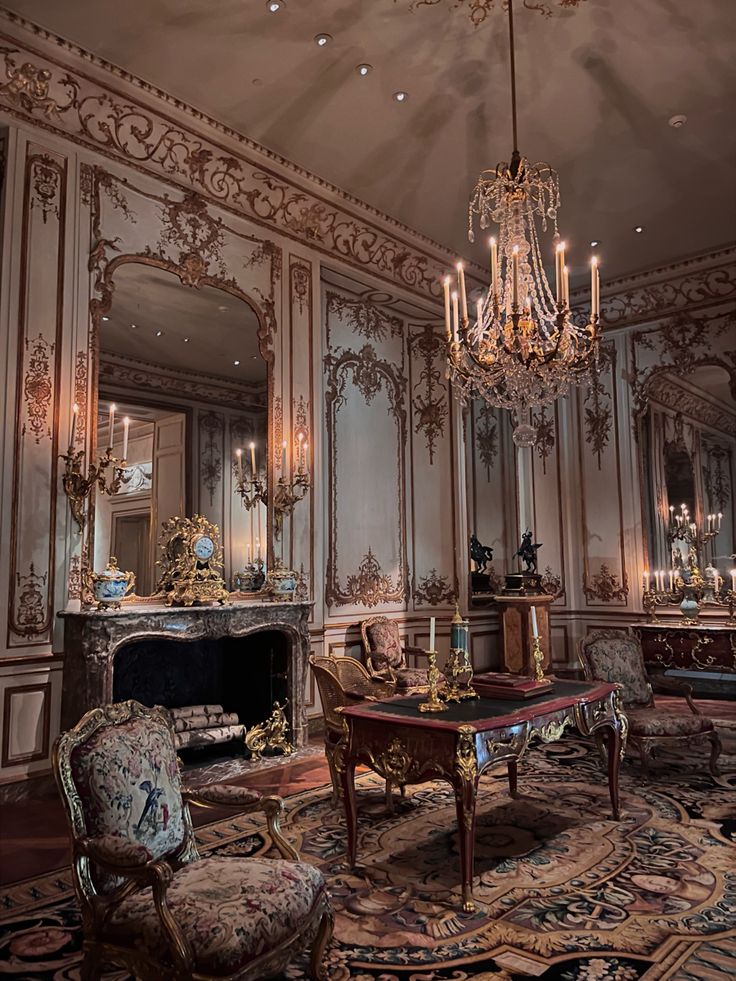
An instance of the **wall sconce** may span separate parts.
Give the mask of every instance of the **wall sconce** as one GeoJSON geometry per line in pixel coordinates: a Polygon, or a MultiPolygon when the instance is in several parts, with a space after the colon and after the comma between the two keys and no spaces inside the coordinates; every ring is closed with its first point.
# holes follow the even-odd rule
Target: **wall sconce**
{"type": "Polygon", "coordinates": [[[282,475],[278,480],[274,489],[273,499],[274,521],[275,538],[280,538],[282,533],[284,516],[293,512],[294,506],[305,497],[311,486],[310,476],[307,470],[307,455],[308,445],[304,440],[303,433],[299,433],[296,455],[297,459],[297,472],[289,482],[286,477],[286,440],[282,445],[282,475]]]}
{"type": "Polygon", "coordinates": [[[241,448],[236,450],[237,459],[235,492],[241,497],[244,506],[249,511],[260,502],[267,506],[267,492],[264,482],[256,475],[255,454],[255,443],[250,443],[251,465],[251,478],[247,480],[244,473],[241,448]]]}

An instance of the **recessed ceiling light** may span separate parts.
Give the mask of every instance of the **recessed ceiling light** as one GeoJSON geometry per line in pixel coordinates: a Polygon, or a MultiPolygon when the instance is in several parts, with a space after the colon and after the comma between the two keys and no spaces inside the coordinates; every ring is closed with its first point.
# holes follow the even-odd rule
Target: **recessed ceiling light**
{"type": "Polygon", "coordinates": [[[156,332],[156,336],[159,337],[163,335],[163,331],[161,330],[157,330],[156,332]]]}
{"type": "Polygon", "coordinates": [[[190,339],[188,338],[190,337],[184,337],[183,340],[184,343],[188,343],[190,339]]]}
{"type": "Polygon", "coordinates": [[[137,325],[135,323],[131,323],[130,325],[131,329],[137,329],[137,325]]]}
{"type": "Polygon", "coordinates": [[[404,102],[408,97],[408,93],[404,91],[398,91],[393,94],[393,99],[398,102],[404,102]]]}
{"type": "Polygon", "coordinates": [[[267,8],[271,13],[275,13],[279,11],[285,7],[285,0],[267,0],[267,8]]]}
{"type": "Polygon", "coordinates": [[[102,321],[107,322],[110,320],[109,316],[102,316],[102,321]]]}
{"type": "Polygon", "coordinates": [[[324,33],[322,33],[315,36],[314,40],[318,46],[323,47],[327,45],[332,39],[331,35],[324,33]]]}
{"type": "Polygon", "coordinates": [[[233,364],[234,366],[238,366],[240,365],[240,361],[238,360],[234,360],[233,364]]]}
{"type": "Polygon", "coordinates": [[[642,233],[644,231],[644,227],[640,225],[636,225],[633,230],[638,234],[642,233]]]}
{"type": "Polygon", "coordinates": [[[668,121],[669,125],[673,128],[681,128],[687,121],[687,116],[683,114],[674,114],[668,121]]]}
{"type": "Polygon", "coordinates": [[[371,65],[366,63],[362,63],[364,64],[359,64],[356,68],[357,73],[364,78],[366,76],[373,70],[371,65]]]}
{"type": "Polygon", "coordinates": [[[219,312],[227,312],[228,308],[226,305],[218,305],[218,307],[217,308],[219,312]]]}
{"type": "Polygon", "coordinates": [[[591,240],[590,245],[592,247],[596,247],[600,245],[600,241],[598,240],[591,240]]]}

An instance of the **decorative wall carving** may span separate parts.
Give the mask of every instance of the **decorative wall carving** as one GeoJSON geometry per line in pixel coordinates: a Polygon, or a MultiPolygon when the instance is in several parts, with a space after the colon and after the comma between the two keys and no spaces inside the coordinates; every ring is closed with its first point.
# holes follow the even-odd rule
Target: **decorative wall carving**
{"type": "Polygon", "coordinates": [[[75,358],[74,371],[74,402],[79,408],[75,433],[75,446],[85,446],[86,437],[88,388],[87,351],[78,351],[75,358]]]}
{"type": "Polygon", "coordinates": [[[584,576],[583,583],[583,591],[588,601],[595,600],[605,603],[610,603],[616,601],[626,601],[629,591],[627,575],[624,571],[623,582],[620,582],[616,574],[610,569],[606,563],[601,563],[599,571],[589,578],[584,576]]]}
{"type": "Polygon", "coordinates": [[[47,612],[45,598],[41,588],[48,585],[48,572],[38,575],[35,570],[32,562],[26,575],[16,574],[18,587],[14,620],[16,632],[25,637],[30,637],[44,630],[47,612]]]}
{"type": "Polygon", "coordinates": [[[706,462],[703,468],[704,485],[708,499],[708,506],[713,513],[724,512],[731,499],[731,486],[730,482],[731,464],[729,451],[724,447],[717,445],[704,446],[706,458],[706,462]]]}
{"type": "Polygon", "coordinates": [[[446,348],[444,339],[435,332],[433,324],[428,323],[418,331],[411,334],[409,340],[410,352],[422,365],[418,380],[413,387],[412,405],[416,414],[415,433],[423,432],[429,456],[430,466],[434,463],[437,439],[444,434],[446,421],[449,411],[446,386],[442,384],[442,373],[436,366],[437,358],[443,365],[446,348]]]}
{"type": "Polygon", "coordinates": [[[674,412],[680,412],[728,435],[736,436],[736,412],[729,412],[727,408],[703,398],[698,392],[688,388],[681,380],[664,374],[652,374],[647,389],[647,397],[674,412]]]}
{"type": "Polygon", "coordinates": [[[498,428],[496,419],[490,406],[483,404],[478,411],[478,424],[476,432],[476,442],[480,458],[486,469],[486,477],[490,481],[490,473],[499,450],[498,428]]]}
{"type": "Polygon", "coordinates": [[[295,453],[299,449],[300,443],[309,444],[311,440],[309,425],[309,404],[301,394],[298,399],[292,401],[292,433],[293,449],[295,453]]]}
{"type": "Polygon", "coordinates": [[[40,209],[44,225],[51,214],[59,218],[59,211],[61,191],[59,168],[48,158],[41,157],[34,162],[32,175],[33,187],[33,195],[31,201],[31,207],[40,209]]]}
{"type": "Polygon", "coordinates": [[[352,328],[355,333],[374,342],[380,342],[390,337],[401,337],[403,330],[403,321],[380,306],[366,299],[352,300],[340,294],[328,290],[327,295],[327,315],[333,313],[339,317],[352,328]]]}
{"type": "Polygon", "coordinates": [[[75,68],[80,56],[103,74],[112,68],[89,52],[82,52],[40,28],[33,28],[35,37],[55,46],[55,56],[66,59],[63,67],[31,48],[22,37],[26,22],[8,11],[4,15],[19,36],[2,35],[7,42],[0,47],[6,80],[0,83],[0,102],[10,112],[147,173],[174,182],[256,222],[265,225],[413,291],[437,298],[441,295],[441,276],[452,257],[445,249],[255,143],[117,68],[110,89],[75,68]],[[136,98],[136,89],[168,104],[160,114],[136,98]],[[193,121],[193,126],[172,121],[172,115],[193,121]],[[126,86],[126,96],[119,96],[120,84],[126,86]],[[221,149],[224,138],[229,149],[221,149]]]}
{"type": "Polygon", "coordinates": [[[394,583],[390,576],[383,574],[380,564],[370,548],[360,563],[357,573],[347,577],[346,587],[341,602],[345,603],[350,602],[361,604],[370,608],[382,603],[387,603],[403,600],[405,596],[404,585],[400,582],[394,583]]]}
{"type": "Polygon", "coordinates": [[[601,379],[602,374],[609,372],[613,375],[615,367],[615,350],[612,345],[602,344],[601,349],[601,363],[592,373],[590,382],[583,401],[584,415],[585,439],[597,461],[598,469],[601,470],[601,457],[609,442],[613,424],[613,404],[612,399],[601,379]]]}
{"type": "Polygon", "coordinates": [[[23,434],[30,433],[38,445],[42,438],[51,438],[52,433],[49,415],[53,392],[51,368],[55,347],[54,343],[50,343],[40,334],[33,340],[26,338],[25,345],[28,352],[27,369],[22,383],[26,409],[26,422],[23,428],[23,434]]]}
{"type": "Polygon", "coordinates": [[[209,495],[209,505],[213,505],[215,492],[222,479],[222,457],[221,450],[224,431],[224,417],[220,413],[212,412],[199,413],[200,453],[200,478],[209,495]]]}
{"type": "MultiPolygon", "coordinates": [[[[466,3],[468,16],[475,27],[483,23],[496,6],[500,8],[506,5],[500,0],[484,0],[453,0],[453,7],[465,7],[466,3]]],[[[565,9],[576,7],[586,0],[552,0],[548,3],[541,0],[523,0],[523,4],[526,9],[538,12],[548,19],[553,13],[552,4],[565,9]]],[[[439,4],[443,0],[410,0],[409,7],[412,11],[421,6],[433,6],[439,4]]]]}
{"type": "Polygon", "coordinates": [[[562,583],[561,577],[555,574],[549,564],[545,569],[541,579],[541,587],[544,593],[551,595],[556,599],[564,596],[564,587],[562,583]]]}
{"type": "Polygon", "coordinates": [[[311,269],[307,264],[296,261],[290,265],[290,278],[291,296],[296,302],[300,314],[304,313],[309,301],[311,281],[311,269]]]}
{"type": "Polygon", "coordinates": [[[450,585],[448,576],[438,575],[436,568],[431,568],[426,576],[420,578],[413,588],[413,597],[415,605],[424,605],[437,606],[443,603],[453,603],[456,598],[456,589],[450,585]]]}
{"type": "Polygon", "coordinates": [[[282,466],[283,421],[283,404],[282,397],[279,395],[274,397],[273,404],[273,447],[271,448],[274,470],[280,470],[282,466]]]}
{"type": "Polygon", "coordinates": [[[554,417],[547,415],[547,406],[542,406],[540,412],[532,414],[532,424],[536,431],[536,435],[535,450],[542,461],[543,473],[546,474],[546,462],[551,452],[555,445],[555,424],[554,417]]]}

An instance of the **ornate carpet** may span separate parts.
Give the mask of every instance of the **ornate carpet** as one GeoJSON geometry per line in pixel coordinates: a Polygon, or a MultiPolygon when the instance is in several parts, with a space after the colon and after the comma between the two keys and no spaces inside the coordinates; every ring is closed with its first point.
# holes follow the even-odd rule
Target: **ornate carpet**
{"type": "MultiPolygon", "coordinates": [[[[560,743],[531,749],[520,768],[520,799],[508,798],[504,774],[483,777],[479,794],[475,892],[479,910],[472,914],[461,913],[454,799],[450,787],[437,781],[409,788],[391,817],[384,808],[382,781],[370,773],[358,777],[360,822],[359,869],[349,872],[344,861],[345,838],[341,809],[332,805],[327,786],[288,798],[285,831],[307,860],[322,868],[329,882],[337,915],[329,963],[332,981],[463,981],[468,978],[504,981],[537,978],[547,981],[723,981],[736,975],[736,759],[722,758],[726,775],[715,785],[705,772],[704,757],[660,757],[649,783],[642,782],[637,765],[626,761],[622,769],[623,821],[611,820],[606,782],[598,757],[583,741],[568,736],[560,743]]],[[[78,980],[80,925],[68,870],[13,885],[0,893],[0,977],[64,981],[78,980]]],[[[197,833],[204,853],[239,856],[263,852],[270,847],[258,816],[209,824],[197,833]]],[[[285,977],[296,980],[307,977],[305,960],[295,961],[285,977]]],[[[128,981],[125,972],[109,971],[104,981],[128,981]]]]}

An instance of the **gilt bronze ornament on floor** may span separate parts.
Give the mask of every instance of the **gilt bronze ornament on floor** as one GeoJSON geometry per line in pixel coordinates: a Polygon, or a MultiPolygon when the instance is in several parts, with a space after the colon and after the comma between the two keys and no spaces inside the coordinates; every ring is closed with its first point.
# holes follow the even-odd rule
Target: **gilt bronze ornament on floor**
{"type": "Polygon", "coordinates": [[[265,751],[280,751],[285,755],[290,755],[294,753],[294,748],[287,736],[289,724],[284,711],[286,703],[282,706],[277,700],[273,706],[273,711],[264,723],[253,726],[246,734],[245,745],[255,758],[259,759],[265,751]]]}

